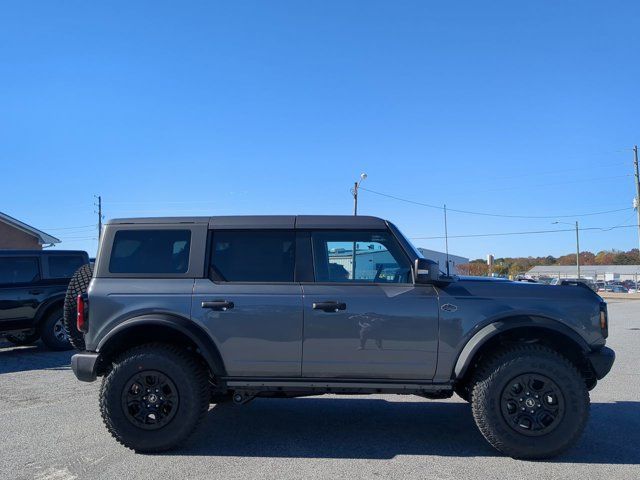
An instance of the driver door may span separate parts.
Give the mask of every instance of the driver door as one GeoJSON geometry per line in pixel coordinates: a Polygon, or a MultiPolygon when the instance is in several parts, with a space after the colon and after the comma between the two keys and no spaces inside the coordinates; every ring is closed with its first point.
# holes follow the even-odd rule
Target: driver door
{"type": "Polygon", "coordinates": [[[429,285],[414,285],[410,260],[389,231],[369,231],[319,230],[311,232],[315,282],[303,283],[304,329],[302,371],[303,377],[324,377],[428,380],[433,378],[436,366],[438,338],[438,300],[435,288],[429,285]]]}

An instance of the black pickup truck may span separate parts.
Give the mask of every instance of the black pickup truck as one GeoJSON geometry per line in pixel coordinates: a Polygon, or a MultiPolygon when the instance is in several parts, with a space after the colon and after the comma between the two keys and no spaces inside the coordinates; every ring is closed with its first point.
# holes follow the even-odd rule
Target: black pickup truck
{"type": "Polygon", "coordinates": [[[47,347],[54,350],[64,350],[72,348],[63,323],[63,303],[68,284],[75,271],[83,265],[89,263],[88,253],[82,251],[0,250],[0,336],[4,336],[10,342],[19,345],[32,344],[40,338],[47,347]]]}

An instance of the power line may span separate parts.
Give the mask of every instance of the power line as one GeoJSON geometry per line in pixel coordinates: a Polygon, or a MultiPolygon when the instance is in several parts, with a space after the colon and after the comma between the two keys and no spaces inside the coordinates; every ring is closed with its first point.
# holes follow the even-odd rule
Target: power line
{"type": "MultiPolygon", "coordinates": [[[[631,174],[624,174],[620,175],[597,177],[593,177],[581,179],[560,181],[549,183],[525,185],[525,187],[521,186],[515,186],[496,188],[483,189],[482,192],[506,191],[511,190],[522,190],[524,187],[529,189],[552,186],[596,182],[601,183],[606,180],[624,178],[634,176],[631,174]]],[[[469,190],[465,191],[469,193],[469,190]]]]}
{"type": "MultiPolygon", "coordinates": [[[[567,232],[571,232],[576,229],[572,228],[570,229],[538,230],[534,231],[506,232],[477,234],[455,235],[448,235],[448,238],[472,238],[479,237],[502,236],[512,236],[519,235],[540,234],[554,233],[567,232]]],[[[631,225],[621,225],[610,227],[591,227],[579,228],[579,231],[590,231],[597,230],[605,232],[621,228],[636,228],[639,226],[635,224],[631,225]]],[[[434,239],[444,239],[446,236],[430,236],[428,237],[411,237],[409,238],[419,240],[434,239]]]]}
{"type": "MultiPolygon", "coordinates": [[[[450,208],[446,209],[450,212],[453,212],[466,214],[492,217],[507,218],[534,219],[546,219],[569,218],[581,217],[599,215],[629,210],[633,207],[627,207],[623,208],[603,211],[585,213],[568,215],[546,215],[542,216],[522,215],[514,215],[480,212],[450,208]]],[[[408,203],[435,209],[442,210],[443,206],[434,205],[416,201],[376,191],[361,186],[360,189],[377,195],[408,203]]]]}

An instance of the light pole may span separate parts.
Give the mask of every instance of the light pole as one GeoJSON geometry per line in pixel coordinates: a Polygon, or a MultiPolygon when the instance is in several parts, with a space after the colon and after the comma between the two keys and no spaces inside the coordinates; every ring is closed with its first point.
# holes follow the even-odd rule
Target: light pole
{"type": "Polygon", "coordinates": [[[363,181],[367,178],[367,174],[365,173],[361,173],[360,178],[359,180],[354,183],[354,186],[352,190],[352,194],[354,198],[354,216],[357,216],[358,200],[358,190],[362,181],[363,181]]]}
{"type": "MultiPolygon", "coordinates": [[[[579,226],[578,221],[575,221],[576,244],[576,260],[577,274],[577,278],[580,278],[581,274],[580,273],[580,261],[579,257],[580,253],[579,242],[579,226]]],[[[552,223],[555,224],[563,224],[567,225],[574,226],[573,224],[566,222],[556,221],[552,223]]]]}

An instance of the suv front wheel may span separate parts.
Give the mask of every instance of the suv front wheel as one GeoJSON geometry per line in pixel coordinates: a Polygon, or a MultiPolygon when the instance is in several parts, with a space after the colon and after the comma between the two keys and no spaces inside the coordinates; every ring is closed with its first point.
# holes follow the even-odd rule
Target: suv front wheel
{"type": "Polygon", "coordinates": [[[576,368],[570,361],[553,350],[543,346],[530,344],[512,347],[487,360],[480,368],[475,377],[471,399],[473,415],[478,428],[489,443],[501,452],[515,458],[538,459],[553,457],[573,445],[581,435],[589,416],[590,400],[585,381],[576,368]]]}
{"type": "Polygon", "coordinates": [[[104,378],[100,393],[100,408],[105,425],[113,437],[124,446],[140,452],[156,452],[171,449],[185,440],[195,429],[208,409],[209,403],[208,377],[205,369],[191,354],[174,346],[162,344],[147,344],[132,349],[124,353],[115,361],[112,369],[104,378]]]}

